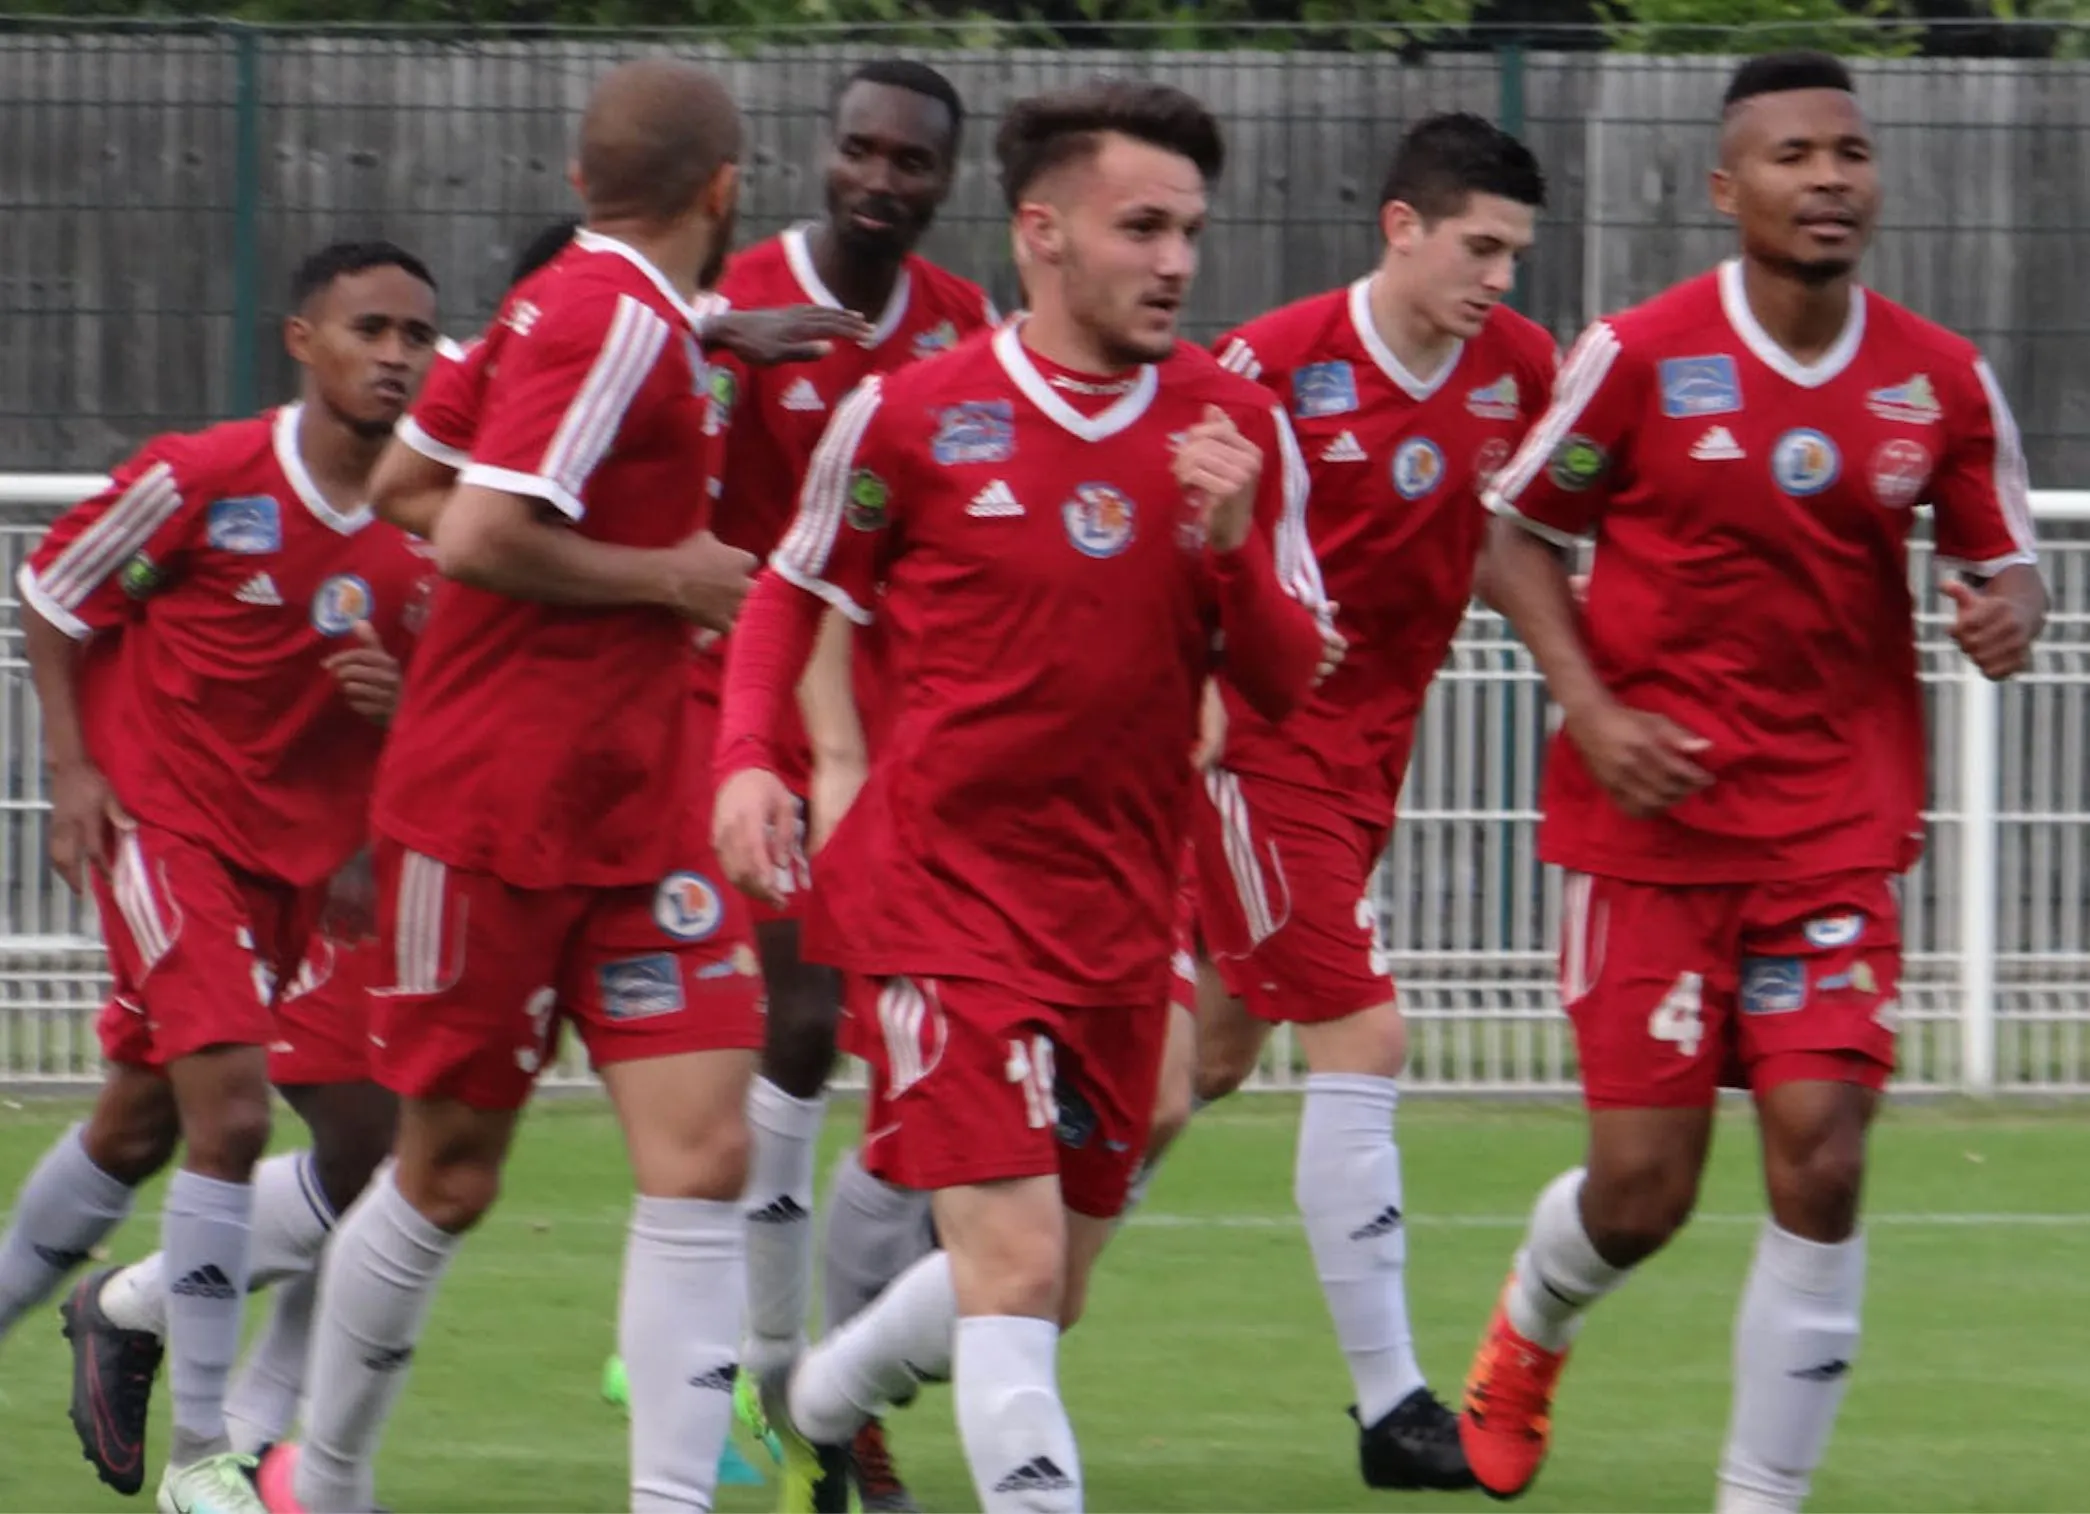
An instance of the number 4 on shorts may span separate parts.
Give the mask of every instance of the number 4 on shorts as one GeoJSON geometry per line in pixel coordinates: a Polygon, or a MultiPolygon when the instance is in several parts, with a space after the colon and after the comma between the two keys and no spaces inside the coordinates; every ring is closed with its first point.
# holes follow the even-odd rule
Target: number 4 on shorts
{"type": "Polygon", "coordinates": [[[1687,972],[1681,975],[1650,1016],[1649,1033],[1656,1040],[1675,1044],[1682,1055],[1689,1059],[1697,1054],[1703,1035],[1702,1008],[1702,974],[1687,972]]]}

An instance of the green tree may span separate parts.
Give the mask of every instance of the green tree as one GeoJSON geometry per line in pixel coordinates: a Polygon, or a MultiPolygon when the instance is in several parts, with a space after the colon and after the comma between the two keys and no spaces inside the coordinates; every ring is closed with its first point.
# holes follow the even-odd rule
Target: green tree
{"type": "Polygon", "coordinates": [[[1907,12],[1896,0],[1604,0],[1604,25],[1614,49],[1646,54],[1749,53],[1811,46],[1845,55],[1906,56],[1915,53],[1922,44],[1922,27],[1907,23],[1907,12]]]}

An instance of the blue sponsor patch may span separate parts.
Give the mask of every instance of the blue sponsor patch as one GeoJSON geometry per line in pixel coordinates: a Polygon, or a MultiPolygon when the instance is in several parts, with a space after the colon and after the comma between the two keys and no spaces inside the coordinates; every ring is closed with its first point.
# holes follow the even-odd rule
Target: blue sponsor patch
{"type": "Polygon", "coordinates": [[[679,1012],[686,1007],[676,958],[666,952],[604,963],[598,970],[599,989],[605,1017],[613,1021],[630,1021],[679,1012]]]}
{"type": "Polygon", "coordinates": [[[1292,378],[1294,413],[1303,420],[1355,412],[1359,406],[1354,370],[1348,362],[1333,361],[1302,366],[1294,372],[1292,378]]]}
{"type": "Polygon", "coordinates": [[[1865,920],[1863,915],[1855,912],[1809,919],[1803,927],[1803,936],[1809,944],[1820,949],[1833,949],[1858,941],[1864,933],[1865,920]]]}
{"type": "Polygon", "coordinates": [[[273,497],[261,495],[221,499],[208,506],[206,534],[208,547],[240,555],[258,555],[280,551],[282,546],[280,507],[273,497]]]}
{"type": "Polygon", "coordinates": [[[932,456],[939,465],[998,464],[1008,461],[1014,454],[1013,405],[1006,400],[966,402],[939,411],[938,428],[932,440],[932,456]]]}
{"type": "Polygon", "coordinates": [[[1745,1014],[1762,1015],[1798,1012],[1805,1006],[1807,995],[1805,965],[1800,959],[1786,957],[1755,957],[1744,959],[1742,964],[1740,994],[1741,1009],[1745,1014]]]}
{"type": "Polygon", "coordinates": [[[1663,414],[1671,418],[1689,418],[1737,412],[1743,407],[1736,366],[1732,357],[1722,354],[1665,359],[1660,362],[1658,370],[1663,414]]]}

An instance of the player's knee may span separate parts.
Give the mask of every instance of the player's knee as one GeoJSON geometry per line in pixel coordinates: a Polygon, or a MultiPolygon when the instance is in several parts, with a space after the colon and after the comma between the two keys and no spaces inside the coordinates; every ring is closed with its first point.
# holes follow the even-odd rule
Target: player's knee
{"type": "Polygon", "coordinates": [[[1600,1166],[1592,1161],[1582,1200],[1584,1221],[1597,1252],[1614,1266],[1632,1266],[1656,1253],[1685,1226],[1697,1202],[1700,1172],[1697,1163],[1680,1160],[1675,1153],[1654,1149],[1622,1159],[1614,1157],[1600,1166]]]}
{"type": "Polygon", "coordinates": [[[1148,1161],[1158,1160],[1189,1123],[1193,1112],[1192,1089],[1188,1081],[1169,1080],[1161,1089],[1150,1125],[1146,1150],[1148,1161]]]}
{"type": "Polygon", "coordinates": [[[82,1147],[94,1165],[125,1186],[136,1187],[163,1169],[172,1159],[180,1138],[179,1122],[170,1092],[157,1080],[145,1080],[154,1086],[127,1092],[121,1089],[99,1101],[81,1133],[82,1147]]]}
{"type": "Polygon", "coordinates": [[[652,1197],[683,1198],[725,1202],[737,1201],[746,1189],[751,1153],[751,1138],[744,1119],[713,1121],[700,1135],[679,1144],[675,1150],[648,1164],[653,1170],[640,1174],[640,1191],[652,1197]]]}
{"type": "Polygon", "coordinates": [[[1847,1239],[1855,1229],[1864,1173],[1864,1135],[1862,1129],[1834,1129],[1806,1141],[1766,1146],[1766,1187],[1772,1215],[1782,1228],[1808,1239],[1833,1244],[1847,1239]]]}
{"type": "Polygon", "coordinates": [[[1192,1081],[1193,1096],[1200,1103],[1209,1104],[1235,1093],[1254,1071],[1260,1058],[1261,1047],[1259,1043],[1247,1040],[1215,1036],[1201,1037],[1198,1045],[1192,1081]]]}
{"type": "Polygon", "coordinates": [[[1057,1226],[1002,1225],[993,1228],[975,1227],[967,1234],[964,1246],[952,1249],[953,1265],[959,1279],[961,1301],[967,1314],[1015,1315],[1059,1320],[1069,1292],[1063,1235],[1057,1226]]]}
{"type": "Polygon", "coordinates": [[[265,1085],[258,1089],[239,1088],[226,1091],[204,1108],[184,1108],[182,1118],[182,1136],[187,1149],[187,1165],[194,1171],[229,1182],[246,1182],[266,1152],[272,1128],[272,1114],[269,1093],[265,1085]]]}
{"type": "Polygon", "coordinates": [[[429,1223],[450,1234],[460,1234],[474,1227],[493,1207],[501,1190],[500,1164],[475,1159],[434,1164],[417,1162],[404,1155],[394,1178],[403,1197],[429,1223]]]}
{"type": "Polygon", "coordinates": [[[767,1027],[761,1061],[763,1076],[795,1098],[813,1098],[821,1092],[830,1077],[836,1054],[836,1028],[840,1010],[840,979],[832,969],[796,960],[795,954],[765,953],[765,974],[768,1002],[767,1027]]]}

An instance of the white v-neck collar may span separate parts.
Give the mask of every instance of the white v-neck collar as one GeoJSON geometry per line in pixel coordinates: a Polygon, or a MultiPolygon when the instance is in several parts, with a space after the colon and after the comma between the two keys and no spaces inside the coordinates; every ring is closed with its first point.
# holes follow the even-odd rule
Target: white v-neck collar
{"type": "Polygon", "coordinates": [[[272,430],[272,446],[277,463],[302,503],[313,516],[331,529],[343,535],[355,534],[375,518],[368,502],[346,514],[335,510],[317,487],[299,451],[297,438],[302,403],[291,403],[278,408],[272,430]]]}
{"type": "Polygon", "coordinates": [[[574,245],[592,253],[605,253],[621,257],[641,271],[694,331],[702,318],[690,302],[683,297],[664,273],[639,250],[618,239],[583,228],[575,233],[574,245]]]}
{"type": "Polygon", "coordinates": [[[1427,380],[1417,377],[1403,364],[1378,331],[1371,310],[1370,293],[1373,276],[1368,275],[1353,282],[1349,291],[1349,311],[1356,334],[1375,364],[1392,382],[1417,401],[1427,400],[1443,387],[1457,367],[1463,354],[1464,340],[1457,342],[1436,372],[1427,380]]]}
{"type": "Polygon", "coordinates": [[[1037,369],[1019,337],[1024,318],[1016,317],[1000,328],[993,337],[993,349],[1005,372],[1032,404],[1061,427],[1083,441],[1096,442],[1115,436],[1139,420],[1147,411],[1158,389],[1157,365],[1142,365],[1137,378],[1124,394],[1094,416],[1084,414],[1067,401],[1037,369]]]}
{"type": "Polygon", "coordinates": [[[1748,303],[1740,258],[1725,260],[1718,268],[1718,288],[1723,312],[1731,328],[1753,355],[1787,381],[1804,388],[1817,388],[1841,374],[1858,354],[1866,322],[1866,292],[1862,286],[1853,285],[1850,308],[1842,331],[1826,352],[1812,364],[1802,363],[1780,345],[1760,325],[1748,303]]]}
{"type": "MultiPolygon", "coordinates": [[[[785,230],[780,236],[788,267],[808,299],[815,304],[837,310],[845,308],[819,276],[812,257],[807,234],[811,223],[800,223],[785,230]]],[[[883,311],[875,323],[871,335],[861,343],[866,348],[876,348],[895,333],[906,316],[911,292],[911,275],[903,263],[883,311]]]]}

